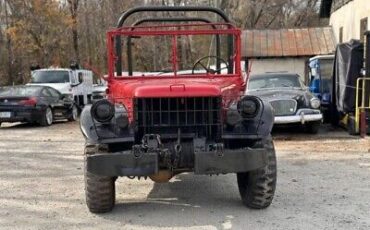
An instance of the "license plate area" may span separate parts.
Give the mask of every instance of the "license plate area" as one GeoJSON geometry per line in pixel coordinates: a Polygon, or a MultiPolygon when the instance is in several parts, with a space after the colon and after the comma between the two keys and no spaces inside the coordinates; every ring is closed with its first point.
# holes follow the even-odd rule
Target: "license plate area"
{"type": "Polygon", "coordinates": [[[0,112],[0,118],[11,118],[11,112],[0,112]]]}

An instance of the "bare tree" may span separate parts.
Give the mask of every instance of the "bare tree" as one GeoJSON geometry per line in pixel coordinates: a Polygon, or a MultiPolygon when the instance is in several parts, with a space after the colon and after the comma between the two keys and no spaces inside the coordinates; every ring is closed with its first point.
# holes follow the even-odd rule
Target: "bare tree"
{"type": "MultiPolygon", "coordinates": [[[[12,84],[13,82],[13,73],[14,75],[13,68],[13,54],[11,36],[10,38],[9,34],[6,34],[6,47],[8,56],[7,61],[7,76],[8,74],[7,84],[12,84]]],[[[8,6],[8,2],[6,1],[2,4],[4,5],[5,25],[7,29],[10,27],[9,12],[8,6]]]]}
{"type": "Polygon", "coordinates": [[[74,58],[77,63],[81,62],[80,61],[79,52],[79,45],[78,43],[79,41],[77,25],[78,23],[78,12],[79,0],[67,0],[69,5],[69,10],[71,15],[72,23],[71,27],[72,31],[72,37],[74,53],[74,58]]]}

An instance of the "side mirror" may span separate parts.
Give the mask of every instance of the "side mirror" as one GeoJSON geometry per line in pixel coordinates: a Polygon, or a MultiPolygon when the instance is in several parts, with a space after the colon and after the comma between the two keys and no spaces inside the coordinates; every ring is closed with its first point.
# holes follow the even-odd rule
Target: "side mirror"
{"type": "Polygon", "coordinates": [[[81,72],[79,73],[78,74],[78,79],[79,83],[82,83],[83,81],[83,76],[81,72]]]}

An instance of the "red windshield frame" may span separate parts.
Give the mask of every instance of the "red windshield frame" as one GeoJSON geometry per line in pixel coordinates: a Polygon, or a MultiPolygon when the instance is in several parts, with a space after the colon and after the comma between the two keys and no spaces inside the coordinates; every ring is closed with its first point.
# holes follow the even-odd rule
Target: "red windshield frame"
{"type": "MultiPolygon", "coordinates": [[[[204,23],[200,24],[192,23],[190,24],[179,24],[146,26],[124,27],[111,30],[107,32],[108,64],[108,75],[107,80],[115,78],[123,78],[128,77],[133,78],[133,76],[129,76],[123,75],[115,76],[115,64],[118,59],[115,53],[114,43],[115,37],[120,36],[173,36],[173,43],[177,41],[177,36],[196,35],[229,35],[233,36],[233,43],[234,45],[232,58],[235,70],[233,74],[219,74],[216,76],[241,76],[241,30],[228,23],[204,23]]],[[[172,44],[172,50],[173,56],[172,63],[174,70],[174,75],[168,75],[165,77],[176,77],[176,58],[177,56],[176,45],[172,44]]],[[[210,75],[215,76],[215,75],[208,73],[203,74],[181,75],[183,77],[210,77],[210,75]]]]}

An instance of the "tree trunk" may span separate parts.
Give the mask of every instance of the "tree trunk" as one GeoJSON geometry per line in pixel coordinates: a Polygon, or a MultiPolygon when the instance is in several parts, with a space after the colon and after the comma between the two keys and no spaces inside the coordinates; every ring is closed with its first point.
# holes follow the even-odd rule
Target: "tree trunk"
{"type": "Polygon", "coordinates": [[[87,54],[87,61],[89,65],[92,65],[92,52],[91,37],[90,24],[91,26],[89,15],[87,12],[88,12],[88,0],[85,0],[84,3],[85,10],[84,14],[85,18],[86,34],[87,54]]]}
{"type": "Polygon", "coordinates": [[[74,58],[77,63],[79,63],[80,60],[79,55],[78,35],[78,30],[77,26],[78,22],[77,15],[78,17],[78,8],[79,0],[68,0],[69,6],[70,6],[70,10],[72,22],[72,37],[74,53],[74,58]]]}
{"type": "MultiPolygon", "coordinates": [[[[7,84],[9,85],[13,84],[13,73],[14,75],[13,66],[13,54],[11,37],[7,34],[6,37],[6,47],[8,56],[7,59],[7,76],[8,74],[7,84]]],[[[9,18],[7,3],[7,2],[4,3],[5,17],[5,24],[7,29],[8,29],[10,25],[9,18]]]]}

